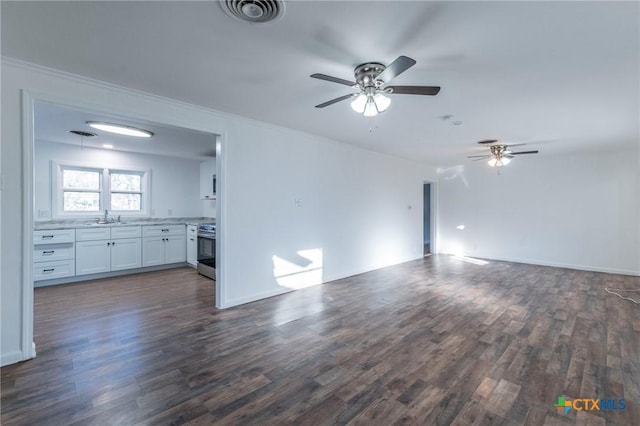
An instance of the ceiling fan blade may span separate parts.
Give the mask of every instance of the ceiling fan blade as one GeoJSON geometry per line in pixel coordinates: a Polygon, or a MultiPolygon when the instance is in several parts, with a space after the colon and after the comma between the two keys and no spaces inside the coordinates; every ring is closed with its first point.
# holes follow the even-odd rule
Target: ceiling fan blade
{"type": "Polygon", "coordinates": [[[356,84],[357,83],[353,82],[339,78],[319,73],[315,73],[315,74],[310,75],[310,77],[318,79],[350,86],[355,86],[356,84]]]}
{"type": "Polygon", "coordinates": [[[487,156],[482,158],[477,158],[471,161],[474,162],[485,160],[488,158],[493,157],[491,156],[487,156]]]}
{"type": "Polygon", "coordinates": [[[468,156],[467,158],[487,158],[493,156],[491,155],[476,155],[472,156],[468,156]]]}
{"type": "Polygon", "coordinates": [[[503,156],[510,159],[515,158],[511,153],[508,153],[504,155],[503,156]]]}
{"type": "Polygon", "coordinates": [[[507,144],[504,146],[508,147],[512,147],[521,146],[527,145],[524,143],[517,143],[513,144],[507,144]]]}
{"type": "Polygon", "coordinates": [[[328,101],[321,104],[314,106],[317,108],[323,108],[331,105],[336,103],[350,98],[357,95],[358,94],[348,94],[328,101]]]}
{"type": "Polygon", "coordinates": [[[487,140],[483,140],[476,142],[479,144],[490,144],[498,142],[498,140],[493,139],[489,139],[487,140]]]}
{"type": "Polygon", "coordinates": [[[515,152],[511,152],[510,155],[514,155],[531,154],[535,154],[539,152],[538,150],[534,150],[532,151],[515,152]]]}
{"type": "Polygon", "coordinates": [[[380,80],[386,83],[390,82],[393,79],[404,72],[411,67],[417,63],[414,59],[404,56],[399,56],[396,60],[386,67],[384,71],[379,74],[376,78],[376,80],[380,80]]]}
{"type": "Polygon", "coordinates": [[[384,89],[389,92],[387,93],[394,94],[402,94],[425,95],[437,95],[441,88],[437,86],[389,86],[384,89]]]}

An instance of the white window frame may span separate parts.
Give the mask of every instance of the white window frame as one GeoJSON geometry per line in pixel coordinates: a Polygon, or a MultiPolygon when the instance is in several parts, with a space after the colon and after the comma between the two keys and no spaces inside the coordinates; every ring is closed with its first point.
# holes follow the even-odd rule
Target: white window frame
{"type": "Polygon", "coordinates": [[[147,173],[143,171],[111,168],[107,176],[109,187],[107,204],[111,206],[111,197],[113,193],[124,194],[140,194],[141,198],[141,210],[136,211],[124,210],[113,210],[113,214],[129,216],[134,215],[139,215],[145,210],[145,206],[148,205],[148,200],[145,196],[147,193],[146,189],[147,187],[146,178],[147,173]],[[115,191],[111,189],[111,173],[116,174],[123,174],[136,175],[140,176],[141,184],[140,191],[123,191],[119,190],[115,191]]]}
{"type": "Polygon", "coordinates": [[[109,210],[109,216],[138,217],[150,217],[150,170],[141,170],[119,167],[106,167],[102,165],[72,162],[62,162],[52,161],[51,197],[53,217],[57,219],[84,218],[98,218],[104,216],[105,209],[109,210]],[[64,211],[64,190],[62,185],[63,179],[63,170],[67,169],[94,171],[101,173],[100,202],[99,200],[100,211],[96,212],[74,212],[64,211]],[[126,174],[136,174],[141,176],[141,210],[137,211],[113,211],[109,208],[111,199],[110,176],[112,172],[126,174]]]}

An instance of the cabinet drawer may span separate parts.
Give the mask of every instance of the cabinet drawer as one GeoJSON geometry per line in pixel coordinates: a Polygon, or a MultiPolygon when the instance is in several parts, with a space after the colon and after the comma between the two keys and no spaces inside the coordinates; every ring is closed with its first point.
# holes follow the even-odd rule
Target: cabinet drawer
{"type": "Polygon", "coordinates": [[[137,238],[141,237],[141,226],[115,226],[111,228],[111,239],[137,238]]]}
{"type": "Polygon", "coordinates": [[[71,260],[66,260],[46,262],[42,262],[34,264],[33,271],[34,281],[66,277],[75,276],[75,262],[72,258],[71,260]]]}
{"type": "Polygon", "coordinates": [[[186,235],[186,229],[185,225],[149,225],[147,226],[143,226],[142,233],[142,237],[155,237],[159,236],[180,235],[186,235]]]}
{"type": "Polygon", "coordinates": [[[110,239],[110,227],[98,227],[94,228],[82,228],[76,230],[76,241],[90,241],[99,240],[110,239]]]}
{"type": "Polygon", "coordinates": [[[40,262],[45,262],[74,259],[75,257],[75,249],[73,243],[61,243],[59,244],[41,244],[35,245],[33,261],[37,263],[40,262]]]}
{"type": "Polygon", "coordinates": [[[66,229],[64,230],[38,230],[33,232],[34,244],[40,244],[67,243],[75,241],[75,229],[66,229]]]}
{"type": "Polygon", "coordinates": [[[197,234],[198,226],[194,225],[187,225],[187,234],[190,236],[197,236],[197,234]]]}

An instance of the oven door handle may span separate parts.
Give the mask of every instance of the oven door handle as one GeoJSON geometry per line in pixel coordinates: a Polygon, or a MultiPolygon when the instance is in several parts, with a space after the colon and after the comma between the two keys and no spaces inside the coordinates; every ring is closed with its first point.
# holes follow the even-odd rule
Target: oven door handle
{"type": "Polygon", "coordinates": [[[198,234],[198,236],[196,237],[210,240],[215,240],[216,238],[215,236],[207,235],[198,234]]]}

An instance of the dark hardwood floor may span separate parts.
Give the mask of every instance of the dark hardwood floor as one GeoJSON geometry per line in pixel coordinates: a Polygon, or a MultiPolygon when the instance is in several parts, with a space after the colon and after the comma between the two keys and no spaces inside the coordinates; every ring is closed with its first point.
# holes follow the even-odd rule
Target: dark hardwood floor
{"type": "Polygon", "coordinates": [[[39,355],[33,360],[2,368],[2,425],[145,425],[274,424],[318,425],[327,424],[381,425],[402,424],[439,425],[531,424],[640,425],[640,307],[603,292],[604,285],[617,288],[640,288],[640,278],[492,261],[483,266],[447,256],[437,255],[222,311],[215,310],[213,282],[186,268],[45,288],[35,290],[35,338],[39,355]],[[625,399],[625,410],[577,411],[559,412],[554,406],[559,398],[625,399]]]}

